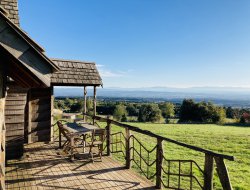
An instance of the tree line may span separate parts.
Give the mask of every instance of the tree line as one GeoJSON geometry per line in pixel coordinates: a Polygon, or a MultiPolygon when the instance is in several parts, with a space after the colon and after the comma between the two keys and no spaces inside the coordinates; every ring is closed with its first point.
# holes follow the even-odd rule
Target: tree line
{"type": "MultiPolygon", "coordinates": [[[[178,119],[178,122],[183,123],[224,123],[226,118],[234,119],[235,121],[243,123],[250,123],[250,109],[244,109],[228,107],[222,107],[214,104],[210,102],[196,102],[191,99],[186,99],[180,104],[174,104],[170,102],[150,103],[133,103],[129,102],[99,101],[97,103],[97,113],[100,115],[111,115],[118,121],[126,122],[127,121],[141,122],[168,123],[173,119],[178,119]]],[[[83,107],[84,103],[82,98],[61,98],[59,99],[55,99],[55,108],[68,112],[76,113],[83,112],[83,107]]],[[[91,98],[87,98],[87,113],[91,115],[93,114],[93,102],[91,98]]]]}

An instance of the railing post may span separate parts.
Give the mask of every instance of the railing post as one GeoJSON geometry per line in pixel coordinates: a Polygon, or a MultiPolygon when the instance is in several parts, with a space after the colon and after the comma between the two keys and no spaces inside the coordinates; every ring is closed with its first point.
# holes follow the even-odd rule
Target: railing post
{"type": "Polygon", "coordinates": [[[209,155],[210,154],[205,154],[205,158],[204,175],[204,190],[213,190],[213,179],[214,163],[213,156],[209,155]]]}
{"type": "Polygon", "coordinates": [[[163,143],[162,139],[157,138],[157,145],[156,160],[156,187],[157,189],[161,189],[162,187],[162,170],[163,154],[163,143]]]}
{"type": "Polygon", "coordinates": [[[126,137],[126,168],[129,169],[130,169],[131,165],[131,160],[130,145],[130,130],[127,128],[125,128],[126,134],[125,133],[126,137]]]}
{"type": "Polygon", "coordinates": [[[215,157],[215,161],[216,163],[217,169],[216,169],[221,183],[223,188],[223,190],[231,190],[233,189],[231,184],[229,176],[226,165],[225,164],[223,158],[215,157]]]}
{"type": "Polygon", "coordinates": [[[111,146],[110,148],[111,144],[111,121],[109,119],[109,115],[107,118],[106,134],[107,135],[106,138],[107,154],[107,156],[111,156],[111,146]]]}

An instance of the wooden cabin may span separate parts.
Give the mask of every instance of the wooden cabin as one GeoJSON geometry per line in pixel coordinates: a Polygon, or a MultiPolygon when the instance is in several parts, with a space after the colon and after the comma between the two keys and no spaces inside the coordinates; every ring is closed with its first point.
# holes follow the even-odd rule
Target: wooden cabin
{"type": "Polygon", "coordinates": [[[38,95],[32,89],[37,89],[50,88],[50,78],[51,74],[60,69],[44,54],[44,50],[29,37],[19,26],[17,4],[17,0],[0,0],[0,80],[0,155],[0,189],[5,189],[5,159],[6,147],[8,150],[9,156],[20,156],[22,152],[21,144],[24,142],[24,127],[27,120],[25,116],[27,102],[28,92],[31,92],[31,99],[38,95]],[[5,132],[7,134],[5,140],[5,132]],[[9,93],[6,97],[6,92],[9,93]]]}
{"type": "Polygon", "coordinates": [[[0,91],[0,167],[0,189],[4,189],[5,159],[20,158],[23,154],[23,147],[25,143],[29,143],[52,140],[53,133],[53,129],[51,128],[53,107],[53,86],[85,86],[84,94],[86,98],[86,86],[94,86],[95,96],[96,98],[96,87],[102,85],[100,76],[94,63],[81,62],[79,61],[51,60],[45,55],[44,50],[19,27],[19,21],[17,0],[0,0],[0,91]],[[58,71],[55,75],[51,74],[58,71]]]}

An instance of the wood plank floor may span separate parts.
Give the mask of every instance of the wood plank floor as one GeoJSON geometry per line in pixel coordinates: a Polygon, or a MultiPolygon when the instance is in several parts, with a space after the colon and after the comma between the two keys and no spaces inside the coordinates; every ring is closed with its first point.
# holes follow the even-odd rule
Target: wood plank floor
{"type": "Polygon", "coordinates": [[[139,189],[143,190],[150,189],[155,189],[154,184],[139,175],[133,171],[125,169],[120,163],[109,157],[104,156],[102,161],[91,163],[85,160],[76,160],[72,162],[60,154],[60,150],[56,150],[57,146],[54,144],[34,143],[25,147],[25,154],[23,158],[19,160],[10,160],[6,166],[6,189],[36,190],[58,189],[73,190],[84,189],[89,190],[96,189],[112,189],[116,190],[125,189],[139,189]]]}

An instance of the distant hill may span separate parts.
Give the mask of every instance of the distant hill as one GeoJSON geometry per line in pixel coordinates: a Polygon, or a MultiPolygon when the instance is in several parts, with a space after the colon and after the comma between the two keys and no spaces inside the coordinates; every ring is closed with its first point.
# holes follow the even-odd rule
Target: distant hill
{"type": "MultiPolygon", "coordinates": [[[[165,101],[182,102],[183,99],[188,98],[194,99],[197,101],[211,101],[217,104],[226,106],[241,107],[250,107],[250,89],[248,88],[209,87],[182,88],[173,88],[155,87],[150,88],[98,88],[97,93],[99,98],[110,99],[127,100],[150,101],[165,101]]],[[[63,88],[55,88],[55,97],[83,97],[83,88],[63,88]]],[[[89,97],[93,95],[93,91],[91,87],[89,87],[88,93],[89,97]]]]}

